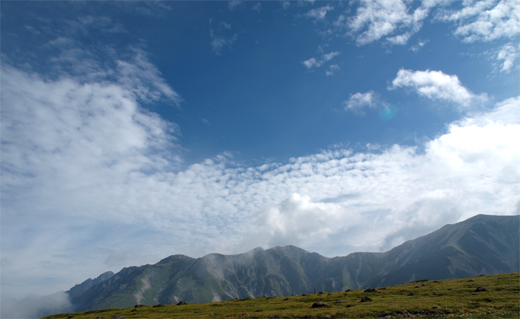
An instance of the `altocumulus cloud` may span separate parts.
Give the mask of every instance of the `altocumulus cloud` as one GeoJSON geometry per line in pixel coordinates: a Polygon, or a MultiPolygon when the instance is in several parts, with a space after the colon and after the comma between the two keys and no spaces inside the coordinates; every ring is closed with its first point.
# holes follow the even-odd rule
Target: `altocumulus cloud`
{"type": "MultiPolygon", "coordinates": [[[[491,111],[478,113],[450,125],[447,132],[426,143],[423,153],[414,148],[396,145],[360,152],[344,149],[331,149],[307,156],[290,159],[287,163],[271,163],[253,167],[234,161],[232,155],[226,153],[182,169],[180,147],[174,137],[176,126],[139,107],[142,81],[118,81],[101,84],[78,83],[74,78],[51,80],[4,65],[2,79],[2,220],[12,227],[3,230],[2,255],[2,277],[32,287],[37,293],[51,293],[107,270],[105,262],[113,268],[146,263],[176,253],[198,256],[211,252],[234,253],[260,246],[293,244],[331,256],[357,251],[377,251],[386,249],[445,224],[478,214],[518,214],[520,187],[520,150],[514,137],[520,135],[519,98],[513,98],[497,103],[491,111]],[[40,277],[52,278],[46,281],[31,280],[40,277]]],[[[16,294],[16,287],[7,279],[3,293],[16,294]]]]}

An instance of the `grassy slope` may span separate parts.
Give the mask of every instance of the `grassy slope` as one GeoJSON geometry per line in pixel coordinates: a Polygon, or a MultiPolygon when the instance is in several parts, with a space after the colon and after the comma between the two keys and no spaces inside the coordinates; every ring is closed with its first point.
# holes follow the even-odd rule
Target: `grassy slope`
{"type": "Polygon", "coordinates": [[[420,314],[426,317],[435,317],[440,315],[473,318],[520,318],[520,273],[511,273],[459,279],[432,281],[423,281],[386,287],[371,293],[360,290],[345,292],[338,292],[289,297],[260,298],[199,304],[142,306],[138,308],[114,309],[68,314],[53,315],[45,318],[102,318],[109,319],[115,316],[123,316],[127,318],[269,318],[277,315],[281,318],[299,318],[303,317],[320,318],[380,318],[388,315],[396,317],[407,317],[413,314],[420,314]],[[312,304],[317,301],[326,302],[327,308],[311,308],[312,304]],[[361,296],[369,296],[373,301],[360,302],[361,296]],[[486,288],[485,292],[475,292],[477,287],[486,288]],[[410,295],[411,290],[414,294],[410,295]]]}

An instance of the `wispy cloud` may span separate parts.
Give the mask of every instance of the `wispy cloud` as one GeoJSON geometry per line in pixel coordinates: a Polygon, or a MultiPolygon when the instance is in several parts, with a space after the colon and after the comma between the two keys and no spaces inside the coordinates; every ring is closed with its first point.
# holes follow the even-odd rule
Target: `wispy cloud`
{"type": "Polygon", "coordinates": [[[302,62],[308,69],[314,68],[318,68],[320,67],[331,60],[336,56],[340,54],[339,52],[331,52],[326,54],[322,54],[320,58],[317,58],[313,57],[309,59],[302,62]]]}
{"type": "Polygon", "coordinates": [[[419,40],[417,44],[410,47],[410,50],[416,53],[420,51],[428,42],[428,40],[421,40],[420,42],[419,40]]]}
{"type": "Polygon", "coordinates": [[[230,48],[237,39],[239,35],[235,34],[229,35],[229,30],[231,29],[231,25],[223,21],[218,25],[217,30],[214,30],[212,26],[212,20],[210,20],[210,36],[211,40],[210,44],[213,51],[216,55],[221,55],[223,49],[227,47],[230,48]],[[228,33],[225,35],[223,34],[228,33]]]}
{"type": "Polygon", "coordinates": [[[432,99],[440,99],[449,101],[457,104],[462,107],[468,107],[473,104],[478,104],[476,106],[482,102],[487,100],[487,96],[485,94],[481,95],[476,95],[472,93],[462,85],[460,81],[456,75],[449,75],[445,74],[441,71],[432,71],[428,70],[424,71],[415,71],[402,69],[397,72],[397,76],[392,82],[392,86],[388,89],[393,89],[403,87],[412,87],[420,95],[432,99]]]}
{"type": "Polygon", "coordinates": [[[237,7],[242,3],[242,0],[232,0],[228,2],[228,6],[230,10],[234,10],[237,7]]]}
{"type": "Polygon", "coordinates": [[[328,11],[330,11],[334,10],[334,7],[328,5],[323,7],[312,9],[306,13],[306,16],[315,20],[316,21],[324,20],[326,15],[328,11]]]}
{"type": "Polygon", "coordinates": [[[341,69],[340,68],[337,64],[334,64],[329,66],[328,70],[326,70],[326,76],[332,76],[337,72],[341,69]]]}
{"type": "Polygon", "coordinates": [[[261,11],[262,6],[260,2],[257,2],[252,8],[252,10],[259,12],[261,11]]]}

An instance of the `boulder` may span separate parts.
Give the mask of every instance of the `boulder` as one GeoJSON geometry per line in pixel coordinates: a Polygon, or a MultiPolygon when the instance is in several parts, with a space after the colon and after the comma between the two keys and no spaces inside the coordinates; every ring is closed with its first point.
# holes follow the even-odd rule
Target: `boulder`
{"type": "Polygon", "coordinates": [[[311,308],[326,307],[327,305],[325,303],[321,302],[315,302],[311,307],[311,308]]]}
{"type": "Polygon", "coordinates": [[[362,296],[360,302],[363,302],[372,301],[372,299],[366,296],[362,296]]]}

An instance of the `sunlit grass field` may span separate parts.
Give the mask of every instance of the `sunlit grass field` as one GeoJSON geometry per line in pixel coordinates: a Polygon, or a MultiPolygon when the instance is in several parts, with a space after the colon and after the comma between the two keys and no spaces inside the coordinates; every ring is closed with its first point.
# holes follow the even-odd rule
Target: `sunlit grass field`
{"type": "Polygon", "coordinates": [[[389,318],[412,317],[430,318],[439,317],[490,318],[520,318],[520,272],[507,274],[491,275],[459,279],[441,280],[423,280],[399,285],[377,288],[375,292],[368,292],[357,290],[283,297],[269,297],[198,304],[144,306],[122,309],[113,309],[76,313],[59,314],[45,318],[89,318],[93,319],[98,318],[110,319],[117,315],[127,318],[323,318],[389,318]],[[324,302],[326,307],[312,308],[314,302],[324,302]],[[369,297],[372,301],[361,302],[362,296],[369,297]],[[486,291],[476,291],[478,287],[484,288],[486,291]]]}

